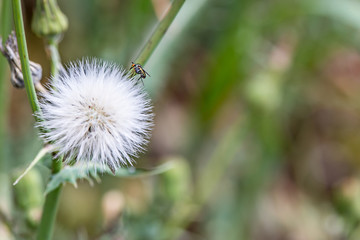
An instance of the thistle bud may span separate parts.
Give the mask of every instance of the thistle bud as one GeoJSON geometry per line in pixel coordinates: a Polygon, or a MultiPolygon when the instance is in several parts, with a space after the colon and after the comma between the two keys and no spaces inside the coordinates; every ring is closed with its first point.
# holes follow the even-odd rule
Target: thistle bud
{"type": "MultiPolygon", "coordinates": [[[[12,32],[5,43],[3,47],[1,36],[0,39],[0,51],[5,57],[8,61],[10,66],[11,74],[11,82],[14,87],[19,88],[23,88],[25,87],[21,66],[20,55],[19,57],[17,42],[16,37],[14,32],[12,32]]],[[[40,81],[42,77],[42,69],[40,65],[34,62],[30,61],[29,60],[30,69],[32,77],[33,82],[35,86],[40,85],[40,81]]]]}
{"type": "Polygon", "coordinates": [[[57,0],[37,0],[35,9],[32,21],[32,29],[34,33],[40,37],[53,37],[62,33],[67,30],[68,26],[68,22],[67,18],[61,11],[56,1],[57,0]]]}

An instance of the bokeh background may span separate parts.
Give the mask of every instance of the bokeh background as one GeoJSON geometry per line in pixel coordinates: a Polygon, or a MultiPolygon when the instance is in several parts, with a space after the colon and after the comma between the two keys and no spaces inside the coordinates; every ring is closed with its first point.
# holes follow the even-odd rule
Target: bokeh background
{"type": "MultiPolygon", "coordinates": [[[[92,239],[141,240],[145,239],[218,240],[222,239],[291,240],[360,239],[360,181],[359,177],[360,135],[360,0],[187,0],[157,48],[144,67],[152,75],[144,80],[145,88],[154,104],[155,124],[148,151],[137,160],[138,167],[152,168],[166,161],[174,161],[175,167],[168,172],[155,176],[136,179],[125,179],[103,175],[101,183],[80,181],[77,188],[67,183],[62,193],[54,239],[92,239]]],[[[69,21],[69,28],[60,44],[60,52],[63,63],[90,56],[113,61],[128,68],[139,52],[169,4],[170,0],[58,0],[59,4],[69,21]]],[[[10,186],[13,180],[35,156],[42,144],[38,139],[25,91],[11,88],[8,65],[1,73],[1,148],[0,201],[2,210],[0,216],[0,231],[11,239],[11,231],[20,239],[31,239],[39,217],[48,172],[42,164],[36,167],[17,188],[10,186]]],[[[26,0],[23,5],[30,59],[41,64],[44,72],[43,84],[49,76],[49,62],[44,49],[44,42],[33,34],[30,27],[35,0],[26,0]]]]}

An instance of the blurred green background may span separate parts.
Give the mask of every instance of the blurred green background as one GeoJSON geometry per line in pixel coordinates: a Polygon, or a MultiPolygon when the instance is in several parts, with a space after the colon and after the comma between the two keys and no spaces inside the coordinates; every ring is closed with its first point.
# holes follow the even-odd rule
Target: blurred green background
{"type": "MultiPolygon", "coordinates": [[[[105,175],[100,183],[79,182],[78,189],[67,183],[62,194],[54,239],[128,239],[235,240],[244,239],[291,240],[360,239],[360,181],[359,177],[360,135],[360,0],[187,0],[152,56],[144,67],[151,76],[143,81],[154,105],[155,125],[148,151],[137,160],[137,166],[150,168],[171,160],[176,162],[176,168],[161,175],[137,179],[121,179],[105,175]]],[[[127,68],[136,57],[169,4],[170,0],[64,0],[58,2],[69,21],[69,28],[60,44],[60,54],[64,63],[84,57],[96,57],[117,62],[127,68]]],[[[16,189],[11,186],[12,180],[34,157],[42,145],[38,139],[25,91],[12,88],[9,79],[9,70],[1,55],[1,99],[0,236],[16,235],[18,239],[31,239],[39,217],[44,187],[49,174],[41,164],[16,189]],[[40,188],[36,189],[29,183],[36,183],[40,188]]],[[[43,41],[32,33],[30,27],[35,1],[26,0],[23,6],[30,59],[43,65],[43,84],[49,76],[49,61],[45,53],[43,41]]]]}

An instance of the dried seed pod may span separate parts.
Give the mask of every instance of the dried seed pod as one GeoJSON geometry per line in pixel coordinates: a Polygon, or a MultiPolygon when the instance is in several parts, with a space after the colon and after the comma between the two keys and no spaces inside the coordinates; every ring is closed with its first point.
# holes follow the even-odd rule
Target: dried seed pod
{"type": "MultiPolygon", "coordinates": [[[[13,86],[17,88],[23,88],[25,87],[21,66],[20,56],[19,56],[16,37],[14,32],[12,32],[3,46],[1,36],[0,39],[0,51],[5,57],[8,60],[11,72],[11,79],[10,79],[13,86]]],[[[42,66],[34,62],[30,61],[29,64],[33,82],[36,86],[39,83],[42,77],[42,66]]]]}
{"type": "Polygon", "coordinates": [[[108,168],[115,174],[116,170],[123,166],[132,165],[140,152],[144,151],[145,146],[148,141],[152,125],[153,114],[150,102],[141,85],[137,84],[137,79],[133,77],[124,69],[112,63],[94,59],[86,59],[68,65],[68,69],[49,79],[53,89],[43,94],[40,103],[43,121],[38,122],[37,127],[46,130],[41,133],[41,137],[47,142],[51,142],[58,151],[57,156],[64,155],[66,164],[75,162],[86,167],[90,164],[99,165],[104,169],[108,168]]]}

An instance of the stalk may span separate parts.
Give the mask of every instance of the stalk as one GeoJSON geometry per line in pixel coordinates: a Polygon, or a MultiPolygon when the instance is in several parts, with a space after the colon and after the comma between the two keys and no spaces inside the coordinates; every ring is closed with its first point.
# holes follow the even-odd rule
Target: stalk
{"type": "Polygon", "coordinates": [[[58,75],[59,70],[61,67],[61,63],[60,56],[58,50],[58,43],[56,39],[55,38],[51,38],[48,40],[47,49],[49,53],[51,62],[50,66],[51,70],[51,75],[55,77],[56,76],[58,75]]]}
{"type": "Polygon", "coordinates": [[[159,23],[149,39],[140,52],[140,53],[137,59],[136,58],[136,63],[143,65],[145,64],[152,53],[165,34],[170,25],[179,11],[185,1],[186,0],[174,0],[171,6],[171,7],[165,17],[159,23]]]}
{"type": "MultiPolygon", "coordinates": [[[[52,236],[55,221],[58,207],[59,199],[62,189],[62,185],[61,185],[46,195],[45,203],[44,204],[43,211],[40,224],[38,229],[37,236],[36,240],[50,240],[52,236]]],[[[58,158],[60,159],[54,159],[52,163],[52,175],[60,171],[62,167],[62,157],[58,158]]]]}
{"type": "MultiPolygon", "coordinates": [[[[26,91],[33,113],[39,113],[41,112],[32,79],[29,64],[29,60],[27,48],[21,8],[21,0],[13,0],[13,8],[15,28],[17,39],[18,47],[21,63],[25,86],[26,91]]],[[[57,206],[59,201],[59,196],[61,192],[61,185],[58,188],[48,194],[45,201],[43,213],[42,217],[38,231],[38,235],[37,239],[46,240],[50,239],[52,232],[57,210],[57,206]]],[[[61,168],[61,159],[54,159],[52,169],[53,174],[58,172],[61,168]]],[[[36,119],[35,120],[39,121],[39,115],[34,115],[36,119]]]]}
{"type": "MultiPolygon", "coordinates": [[[[28,97],[33,113],[40,113],[40,108],[31,76],[29,65],[29,60],[26,43],[25,34],[22,15],[21,6],[21,0],[13,0],[13,6],[15,27],[18,45],[19,52],[26,90],[28,97]]],[[[56,216],[57,208],[61,191],[62,186],[60,186],[52,191],[46,197],[41,220],[38,231],[37,239],[46,240],[51,239],[51,237],[56,216]]],[[[57,48],[57,45],[52,44],[51,50],[55,54],[51,54],[51,71],[52,75],[56,75],[58,73],[57,69],[60,64],[60,60],[57,48]]],[[[52,165],[52,175],[60,171],[62,166],[62,159],[54,159],[52,165]]],[[[39,117],[36,117],[40,115],[35,115],[37,122],[39,117]]]]}
{"type": "MultiPolygon", "coordinates": [[[[30,70],[28,53],[27,49],[25,33],[22,15],[21,4],[21,0],[13,0],[13,9],[15,29],[17,39],[19,55],[20,56],[22,72],[23,74],[25,87],[26,91],[31,107],[33,113],[40,113],[40,109],[39,104],[32,79],[30,70]]],[[[34,115],[36,121],[40,120],[37,114],[34,115]]]]}
{"type": "MultiPolygon", "coordinates": [[[[38,230],[37,236],[37,240],[50,240],[52,236],[58,207],[59,199],[62,189],[62,184],[58,187],[46,195],[45,203],[43,208],[43,212],[42,216],[38,230]]],[[[56,37],[46,37],[47,45],[46,47],[49,51],[51,63],[50,66],[51,70],[51,74],[54,78],[58,75],[61,64],[60,55],[58,51],[58,43],[56,37]]],[[[62,162],[63,158],[62,157],[58,158],[54,158],[52,162],[52,175],[58,173],[62,168],[62,162]]]]}

